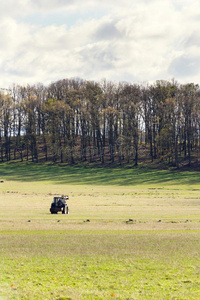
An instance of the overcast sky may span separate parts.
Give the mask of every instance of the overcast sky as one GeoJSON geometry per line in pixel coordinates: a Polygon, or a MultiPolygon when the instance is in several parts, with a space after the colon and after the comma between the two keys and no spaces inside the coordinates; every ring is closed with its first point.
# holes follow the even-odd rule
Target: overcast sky
{"type": "Polygon", "coordinates": [[[47,84],[53,81],[66,78],[77,77],[90,80],[100,80],[104,78],[114,81],[145,82],[153,82],[159,79],[169,80],[174,78],[181,83],[188,82],[200,83],[200,0],[85,0],[0,0],[0,87],[7,87],[15,83],[23,84],[40,82],[47,84]]]}

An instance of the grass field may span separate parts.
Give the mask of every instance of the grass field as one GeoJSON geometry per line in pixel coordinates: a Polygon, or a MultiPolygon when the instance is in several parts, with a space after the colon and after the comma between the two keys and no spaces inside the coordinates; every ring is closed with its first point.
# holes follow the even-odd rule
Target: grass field
{"type": "Polygon", "coordinates": [[[119,299],[123,300],[150,299],[200,299],[200,177],[198,172],[192,171],[183,172],[151,169],[142,167],[138,168],[109,168],[105,169],[100,167],[68,166],[34,164],[2,163],[0,169],[0,199],[0,299],[58,299],[62,300],[91,299],[119,299]],[[70,198],[69,203],[70,215],[51,215],[49,210],[53,195],[68,194],[70,198]]]}

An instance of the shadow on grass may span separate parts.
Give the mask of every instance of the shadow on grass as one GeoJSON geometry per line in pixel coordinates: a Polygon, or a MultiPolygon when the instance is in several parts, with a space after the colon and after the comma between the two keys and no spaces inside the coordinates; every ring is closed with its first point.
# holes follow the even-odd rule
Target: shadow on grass
{"type": "Polygon", "coordinates": [[[26,163],[21,163],[14,162],[10,163],[0,163],[0,180],[9,180],[30,182],[33,181],[50,181],[61,184],[88,185],[121,185],[125,186],[136,185],[150,185],[155,184],[159,189],[159,185],[166,184],[176,186],[177,189],[179,185],[197,185],[200,181],[200,173],[197,171],[186,171],[182,172],[178,171],[160,170],[161,169],[143,167],[131,168],[124,167],[122,168],[118,167],[114,168],[96,167],[90,167],[82,165],[68,166],[61,165],[26,163]]]}

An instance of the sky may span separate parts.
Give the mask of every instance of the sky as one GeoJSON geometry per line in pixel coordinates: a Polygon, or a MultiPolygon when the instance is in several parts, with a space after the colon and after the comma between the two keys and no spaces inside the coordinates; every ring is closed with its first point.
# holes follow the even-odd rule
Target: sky
{"type": "Polygon", "coordinates": [[[35,84],[39,83],[48,84],[54,81],[66,78],[79,78],[98,81],[105,79],[118,82],[123,81],[135,83],[154,82],[158,80],[170,80],[174,78],[181,83],[200,83],[200,0],[85,0],[0,0],[0,88],[7,88],[13,84],[35,84]]]}

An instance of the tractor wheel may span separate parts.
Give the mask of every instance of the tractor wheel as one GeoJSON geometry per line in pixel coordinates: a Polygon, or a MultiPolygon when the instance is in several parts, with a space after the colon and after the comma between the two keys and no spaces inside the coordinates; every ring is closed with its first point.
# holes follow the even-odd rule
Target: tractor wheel
{"type": "Polygon", "coordinates": [[[66,206],[64,206],[62,212],[62,214],[66,214],[66,206]]]}

